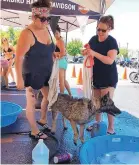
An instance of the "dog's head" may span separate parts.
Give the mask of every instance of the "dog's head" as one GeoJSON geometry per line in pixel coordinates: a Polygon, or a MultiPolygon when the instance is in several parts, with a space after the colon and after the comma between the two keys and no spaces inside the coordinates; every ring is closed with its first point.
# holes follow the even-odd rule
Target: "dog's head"
{"type": "Polygon", "coordinates": [[[101,98],[101,106],[99,110],[100,114],[101,112],[105,112],[114,116],[120,114],[121,112],[114,104],[113,100],[110,98],[110,96],[109,92],[101,98]]]}
{"type": "Polygon", "coordinates": [[[112,99],[110,97],[110,93],[109,92],[101,98],[101,104],[102,108],[104,106],[112,106],[114,103],[112,99]]]}

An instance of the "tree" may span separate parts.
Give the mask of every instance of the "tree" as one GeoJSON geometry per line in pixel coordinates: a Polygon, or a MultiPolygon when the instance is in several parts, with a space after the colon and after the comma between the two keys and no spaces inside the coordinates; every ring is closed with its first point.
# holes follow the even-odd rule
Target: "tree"
{"type": "Polygon", "coordinates": [[[1,38],[7,38],[12,45],[15,46],[16,46],[17,42],[18,38],[19,40],[19,36],[21,32],[21,30],[20,29],[16,29],[12,27],[10,27],[9,26],[8,31],[4,31],[0,30],[1,36],[1,38]]]}
{"type": "Polygon", "coordinates": [[[15,38],[15,32],[13,27],[9,27],[8,30],[9,39],[12,44],[15,38]]]}
{"type": "Polygon", "coordinates": [[[121,56],[119,57],[123,56],[124,58],[128,58],[129,56],[128,57],[128,52],[127,48],[123,48],[125,47],[121,48],[120,47],[120,52],[118,56],[121,56]]]}
{"type": "Polygon", "coordinates": [[[18,29],[14,31],[15,35],[13,42],[13,46],[15,46],[16,45],[20,35],[21,31],[22,30],[18,30],[18,29]]]}
{"type": "Polygon", "coordinates": [[[72,41],[67,44],[67,50],[68,54],[75,57],[76,56],[82,52],[80,50],[83,46],[83,44],[81,40],[77,39],[72,39],[72,41]]]}

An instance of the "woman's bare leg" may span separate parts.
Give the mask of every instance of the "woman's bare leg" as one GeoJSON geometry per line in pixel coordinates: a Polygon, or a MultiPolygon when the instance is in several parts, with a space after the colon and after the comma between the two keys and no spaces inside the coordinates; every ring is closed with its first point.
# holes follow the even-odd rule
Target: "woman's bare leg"
{"type": "MultiPolygon", "coordinates": [[[[32,87],[27,87],[26,90],[26,98],[27,102],[26,111],[26,116],[29,122],[31,129],[31,134],[34,135],[38,134],[40,131],[38,127],[37,126],[37,125],[35,117],[35,107],[36,99],[35,94],[36,96],[34,89],[33,91],[32,87]]],[[[47,135],[44,134],[40,137],[43,138],[47,138],[47,135]]]]}
{"type": "Polygon", "coordinates": [[[43,124],[47,123],[47,109],[48,103],[47,96],[48,98],[49,87],[45,87],[47,86],[43,87],[41,90],[41,94],[42,92],[43,98],[41,104],[41,115],[40,122],[43,124]]]}
{"type": "Polygon", "coordinates": [[[59,77],[60,89],[60,93],[64,93],[65,85],[65,70],[60,68],[59,71],[59,77]]]}
{"type": "MultiPolygon", "coordinates": [[[[92,89],[92,97],[101,98],[99,97],[101,97],[101,93],[100,89],[92,89]]],[[[97,114],[96,117],[96,122],[100,122],[101,120],[101,114],[97,114]]],[[[90,131],[92,130],[92,125],[88,127],[87,130],[90,131]]],[[[93,99],[94,98],[92,98],[92,99],[93,99]]]]}
{"type": "Polygon", "coordinates": [[[65,80],[65,87],[68,92],[68,93],[71,97],[72,94],[71,93],[70,86],[67,80],[65,80]]]}
{"type": "MultiPolygon", "coordinates": [[[[94,97],[99,98],[101,98],[101,90],[99,89],[93,89],[93,92],[91,93],[94,93],[94,97]]],[[[96,114],[96,121],[99,122],[101,121],[101,114],[96,114]]]]}
{"type": "MultiPolygon", "coordinates": [[[[108,114],[107,117],[108,115],[108,128],[107,132],[112,133],[114,133],[114,117],[112,115],[108,114]]],[[[105,89],[101,89],[101,97],[108,93],[109,91],[110,95],[110,98],[113,99],[114,92],[115,88],[111,87],[105,89]]]]}
{"type": "Polygon", "coordinates": [[[10,73],[11,75],[13,82],[15,82],[15,79],[14,74],[12,68],[13,60],[12,58],[9,62],[8,70],[7,75],[8,77],[10,73]]]}
{"type": "Polygon", "coordinates": [[[7,74],[8,70],[8,66],[7,68],[3,68],[2,75],[3,75],[6,87],[8,88],[8,78],[7,74]]]}
{"type": "Polygon", "coordinates": [[[11,67],[10,72],[13,82],[15,82],[15,77],[14,76],[13,69],[11,67]]]}

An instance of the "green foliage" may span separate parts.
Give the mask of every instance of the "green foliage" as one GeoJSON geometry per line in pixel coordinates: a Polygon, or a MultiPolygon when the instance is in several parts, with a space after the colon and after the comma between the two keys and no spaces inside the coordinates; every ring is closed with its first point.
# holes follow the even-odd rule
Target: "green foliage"
{"type": "Polygon", "coordinates": [[[128,58],[128,52],[127,48],[120,48],[120,52],[118,56],[120,57],[121,56],[125,57],[123,58],[128,58]]]}
{"type": "Polygon", "coordinates": [[[15,37],[15,33],[13,27],[9,27],[8,30],[9,41],[12,43],[14,41],[15,37]]]}
{"type": "Polygon", "coordinates": [[[17,43],[17,41],[19,37],[21,30],[17,29],[12,28],[14,27],[9,27],[7,31],[4,31],[0,30],[1,38],[7,38],[12,45],[15,46],[17,43]]]}
{"type": "Polygon", "coordinates": [[[72,39],[72,41],[67,44],[67,50],[68,54],[72,56],[76,56],[81,53],[80,50],[83,46],[83,44],[81,40],[77,39],[72,39]]]}

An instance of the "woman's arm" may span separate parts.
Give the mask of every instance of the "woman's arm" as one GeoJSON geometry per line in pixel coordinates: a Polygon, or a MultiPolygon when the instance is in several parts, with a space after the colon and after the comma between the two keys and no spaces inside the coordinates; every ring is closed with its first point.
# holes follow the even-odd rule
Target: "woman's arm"
{"type": "Polygon", "coordinates": [[[28,51],[30,48],[32,41],[32,36],[29,30],[26,29],[22,31],[19,38],[16,49],[15,64],[15,68],[17,77],[17,81],[20,81],[18,80],[22,79],[22,71],[23,57],[28,51]]]}
{"type": "Polygon", "coordinates": [[[105,64],[112,65],[110,64],[114,64],[113,63],[116,58],[118,51],[116,49],[110,50],[108,51],[107,56],[105,56],[90,49],[87,50],[87,54],[88,54],[94,57],[95,57],[105,64]]]}

